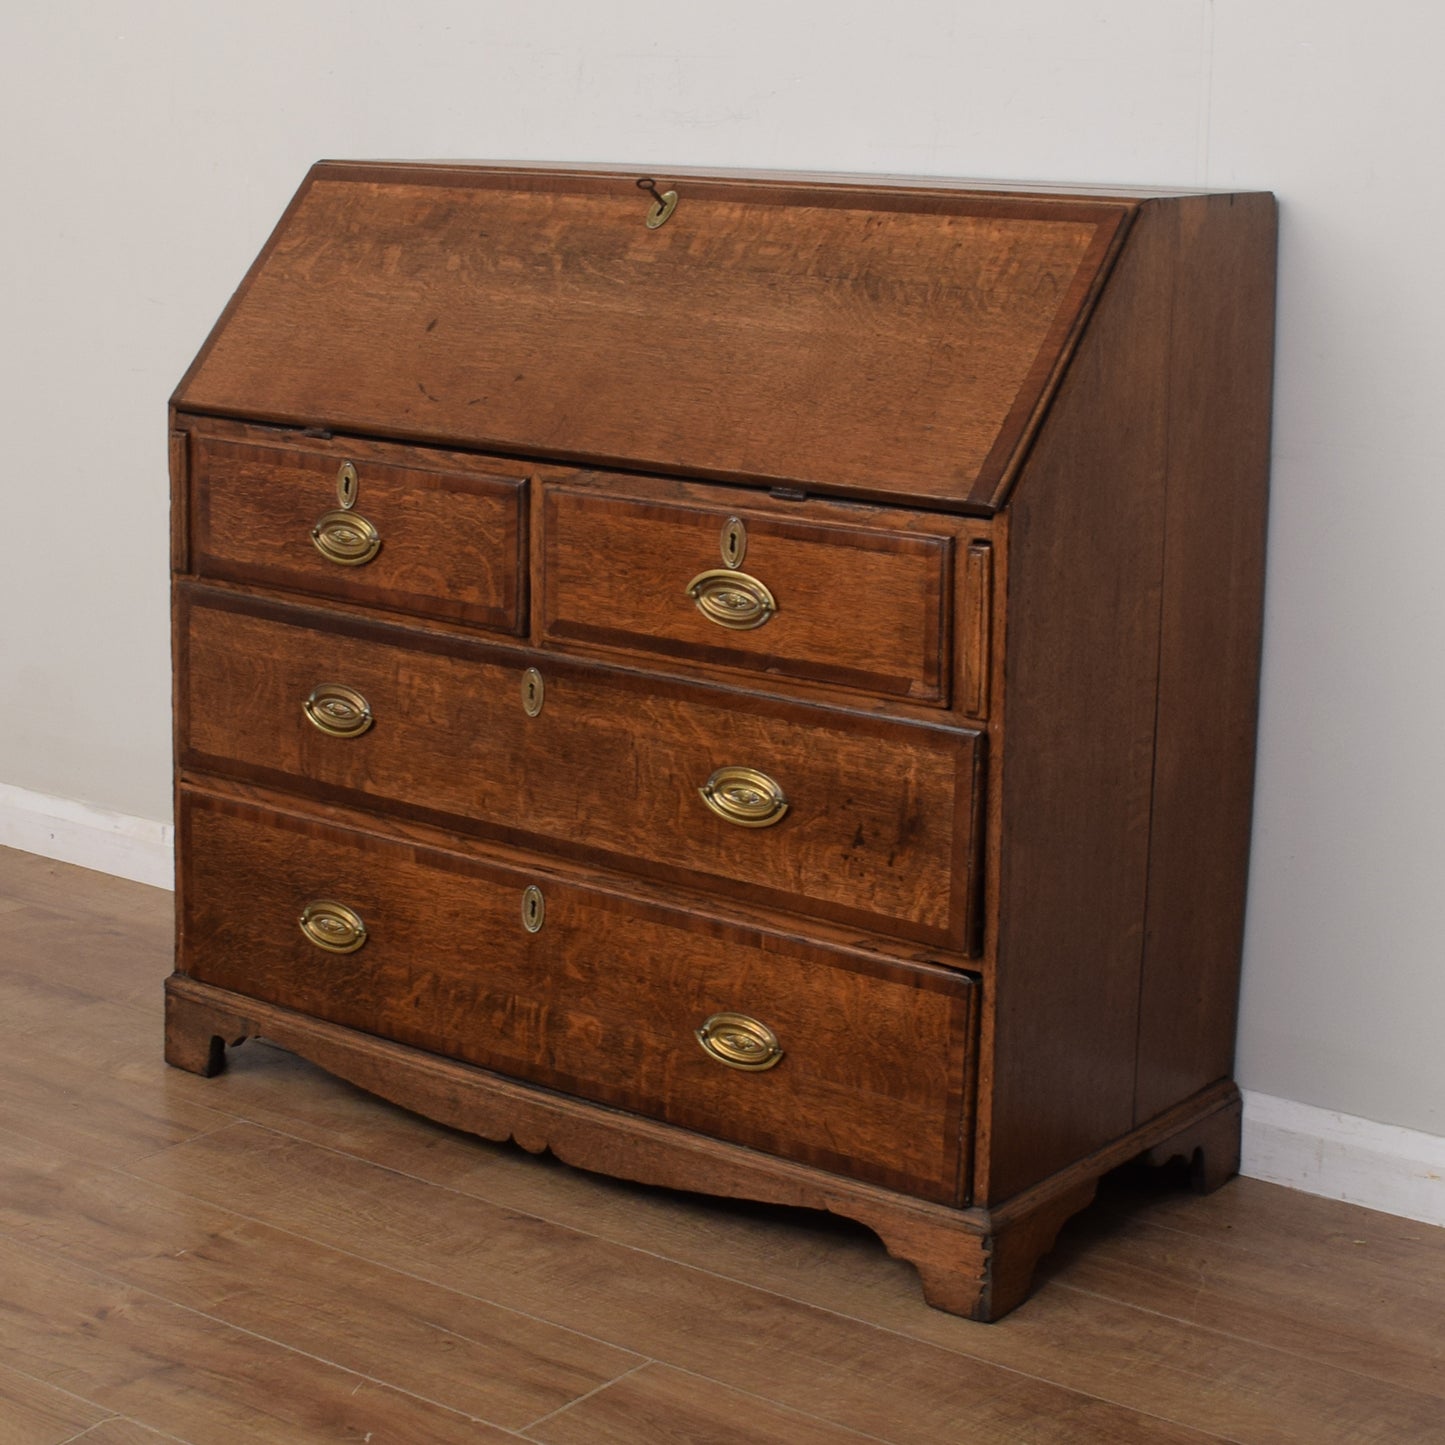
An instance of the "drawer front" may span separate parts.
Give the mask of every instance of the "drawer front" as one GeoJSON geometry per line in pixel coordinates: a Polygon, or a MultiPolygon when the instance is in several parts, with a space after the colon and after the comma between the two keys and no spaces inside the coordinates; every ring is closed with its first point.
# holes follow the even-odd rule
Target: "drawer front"
{"type": "Polygon", "coordinates": [[[195,432],[191,436],[192,559],[199,575],[285,588],[467,623],[514,634],[524,627],[525,480],[422,463],[410,452],[405,462],[378,460],[376,444],[317,443],[315,447],[270,445],[195,432]]]}
{"type": "Polygon", "coordinates": [[[182,764],[396,811],[518,842],[538,842],[576,857],[957,949],[969,943],[980,735],[971,731],[892,721],[485,646],[362,620],[200,591],[182,594],[182,764]]]}
{"type": "Polygon", "coordinates": [[[934,967],[906,965],[730,924],[516,868],[498,866],[187,791],[182,793],[182,971],[200,980],[356,1029],[756,1148],[950,1203],[958,1198],[976,991],[969,976],[934,967]],[[719,1053],[755,1066],[739,1067],[719,1061],[719,1053]],[[714,1052],[704,1050],[698,1031],[708,1032],[714,1052]]]}
{"type": "Polygon", "coordinates": [[[544,490],[544,637],[707,661],[946,706],[949,689],[954,537],[942,523],[935,534],[920,530],[908,514],[899,514],[899,524],[861,524],[855,508],[814,501],[807,520],[739,503],[710,505],[644,500],[553,484],[544,490]]]}

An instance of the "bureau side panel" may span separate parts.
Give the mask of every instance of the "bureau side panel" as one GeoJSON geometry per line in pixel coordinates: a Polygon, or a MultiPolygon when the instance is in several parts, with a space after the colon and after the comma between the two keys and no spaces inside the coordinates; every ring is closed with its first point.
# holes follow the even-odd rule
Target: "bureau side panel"
{"type": "Polygon", "coordinates": [[[1165,218],[1156,209],[1140,215],[1010,503],[1002,749],[993,778],[1001,793],[996,886],[996,984],[991,1017],[986,1021],[982,1108],[987,1114],[979,1196],[993,1202],[1009,1197],[1130,1130],[1133,1120],[1139,975],[1147,873],[1164,513],[1171,237],[1165,218]]]}
{"type": "Polygon", "coordinates": [[[1276,210],[1270,195],[1189,198],[1175,210],[1180,255],[1173,306],[1168,475],[1157,748],[1142,989],[1136,1121],[1142,1122],[1232,1071],[1253,784],[1264,561],[1273,341],[1276,210]]]}

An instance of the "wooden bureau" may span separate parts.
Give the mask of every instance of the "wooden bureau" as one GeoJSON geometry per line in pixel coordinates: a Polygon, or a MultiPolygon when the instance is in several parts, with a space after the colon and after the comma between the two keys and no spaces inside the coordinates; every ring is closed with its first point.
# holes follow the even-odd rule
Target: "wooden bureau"
{"type": "Polygon", "coordinates": [[[1238,1167],[1239,1094],[1230,1080],[1252,789],[1273,321],[1274,203],[1267,194],[1187,195],[552,167],[324,163],[314,167],[172,399],[179,956],[167,989],[167,1060],[208,1075],[242,1039],[260,1034],[386,1098],[459,1128],[642,1182],[831,1210],[864,1222],[917,1268],[934,1305],[991,1320],[1024,1298],[1035,1262],[1109,1169],[1134,1157],[1189,1160],[1197,1187],[1215,1187],[1238,1167]]]}

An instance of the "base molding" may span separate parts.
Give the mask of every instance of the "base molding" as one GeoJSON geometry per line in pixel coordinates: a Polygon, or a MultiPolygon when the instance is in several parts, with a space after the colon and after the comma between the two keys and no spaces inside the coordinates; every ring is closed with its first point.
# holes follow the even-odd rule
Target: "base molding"
{"type": "Polygon", "coordinates": [[[534,1154],[545,1149],[573,1166],[646,1184],[827,1211],[855,1220],[876,1232],[890,1253],[916,1266],[927,1301],[939,1308],[981,1321],[996,1320],[1024,1301],[1036,1266],[1068,1218],[1090,1204],[1103,1173],[1146,1152],[1161,1163],[1178,1156],[1194,1164],[1195,1186],[1207,1188],[1229,1176],[1238,1162],[1239,1095],[1232,1083],[1222,1082],[1107,1147],[992,1209],[935,1204],[534,1086],[252,999],[176,974],[166,984],[166,1060],[174,1066],[207,1077],[223,1069],[227,1049],[260,1035],[369,1092],[451,1127],[497,1142],[511,1140],[534,1154]]]}
{"type": "Polygon", "coordinates": [[[0,845],[168,890],[173,887],[173,825],[98,808],[88,804],[0,783],[0,845]]]}
{"type": "Polygon", "coordinates": [[[1242,1173],[1249,1177],[1439,1226],[1445,1226],[1445,1138],[1245,1090],[1242,1173]]]}

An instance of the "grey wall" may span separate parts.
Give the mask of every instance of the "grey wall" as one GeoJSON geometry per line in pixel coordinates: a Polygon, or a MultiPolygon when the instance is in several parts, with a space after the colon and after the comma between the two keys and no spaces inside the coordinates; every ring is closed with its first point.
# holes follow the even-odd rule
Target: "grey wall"
{"type": "Polygon", "coordinates": [[[73,1],[10,6],[0,58],[0,404],[4,533],[0,564],[0,782],[155,820],[169,812],[165,399],[311,160],[323,156],[606,159],[664,170],[669,163],[1274,188],[1283,203],[1275,467],[1260,768],[1239,1072],[1248,1088],[1445,1135],[1445,969],[1441,965],[1445,755],[1435,737],[1444,694],[1445,494],[1436,424],[1445,390],[1437,60],[1445,28],[1437,6],[1394,0],[1363,7],[1337,0],[1047,0],[850,3],[416,0],[412,3],[73,1]]]}

